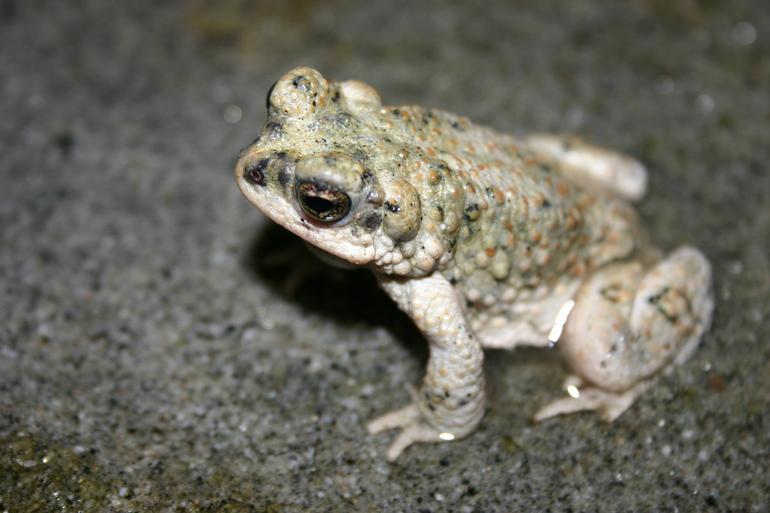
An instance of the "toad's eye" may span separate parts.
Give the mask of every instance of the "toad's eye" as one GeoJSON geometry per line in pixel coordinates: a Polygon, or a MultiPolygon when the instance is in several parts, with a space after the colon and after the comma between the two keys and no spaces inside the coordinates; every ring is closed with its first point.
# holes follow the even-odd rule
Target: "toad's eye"
{"type": "Polygon", "coordinates": [[[300,181],[296,187],[296,197],[304,213],[313,219],[320,222],[329,223],[338,221],[343,218],[349,213],[351,206],[351,201],[348,195],[335,187],[323,183],[307,181],[300,181]]]}

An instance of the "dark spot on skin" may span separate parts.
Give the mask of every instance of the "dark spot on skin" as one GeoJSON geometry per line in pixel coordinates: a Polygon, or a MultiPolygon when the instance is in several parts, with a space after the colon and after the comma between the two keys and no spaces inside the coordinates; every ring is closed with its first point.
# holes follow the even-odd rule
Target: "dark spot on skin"
{"type": "Polygon", "coordinates": [[[246,169],[244,175],[247,180],[248,181],[253,184],[261,186],[266,186],[266,181],[265,170],[266,170],[269,159],[262,159],[253,166],[246,169]]]}
{"type": "Polygon", "coordinates": [[[300,82],[304,79],[304,76],[303,75],[299,75],[292,80],[292,84],[295,88],[299,87],[300,82]]]}
{"type": "Polygon", "coordinates": [[[542,208],[549,208],[553,205],[551,203],[548,199],[544,199],[542,203],[542,208]]]}
{"type": "Polygon", "coordinates": [[[270,105],[270,98],[273,91],[277,83],[277,81],[272,84],[268,90],[266,98],[266,109],[268,109],[269,111],[270,105]]]}
{"type": "Polygon", "coordinates": [[[399,109],[393,109],[392,111],[392,115],[397,116],[397,117],[400,116],[401,112],[399,109]]]}
{"type": "Polygon", "coordinates": [[[386,201],[384,205],[389,211],[393,213],[397,213],[399,212],[401,207],[397,204],[386,201]]]}
{"type": "Polygon", "coordinates": [[[364,150],[360,148],[357,148],[350,151],[350,156],[355,160],[363,165],[365,165],[368,160],[368,156],[364,150]]]}
{"type": "Polygon", "coordinates": [[[452,121],[451,124],[450,124],[453,129],[458,130],[462,130],[461,126],[460,125],[457,121],[452,121]]]}
{"type": "Polygon", "coordinates": [[[692,310],[689,298],[681,294],[681,292],[676,289],[672,289],[669,287],[664,287],[659,293],[649,297],[648,300],[649,303],[656,306],[656,310],[668,321],[673,324],[677,323],[679,319],[679,316],[673,313],[669,312],[666,308],[665,302],[661,302],[661,299],[666,295],[670,293],[676,293],[678,292],[685,303],[685,308],[690,315],[692,314],[692,310]]]}
{"type": "Polygon", "coordinates": [[[479,210],[479,205],[474,203],[465,208],[464,215],[465,220],[470,222],[472,220],[471,217],[473,214],[479,210]]]}
{"type": "Polygon", "coordinates": [[[289,171],[290,161],[285,152],[279,152],[276,156],[276,160],[278,163],[279,168],[278,172],[277,177],[279,183],[282,187],[286,187],[290,183],[291,177],[289,171]]]}
{"type": "Polygon", "coordinates": [[[450,392],[446,389],[443,389],[445,398],[449,398],[451,396],[450,392]]]}
{"type": "Polygon", "coordinates": [[[435,407],[434,405],[429,403],[428,406],[427,404],[429,410],[431,411],[435,411],[435,407]]]}
{"type": "Polygon", "coordinates": [[[620,284],[612,284],[603,288],[599,291],[601,296],[606,300],[612,303],[618,303],[620,298],[620,294],[622,290],[620,284]]]}
{"type": "Polygon", "coordinates": [[[382,221],[382,216],[377,213],[371,213],[364,219],[363,224],[364,228],[369,232],[373,231],[379,227],[382,221]]]}
{"type": "Polygon", "coordinates": [[[362,182],[366,184],[366,183],[370,183],[373,181],[374,177],[373,173],[369,170],[365,170],[361,175],[362,182]]]}
{"type": "Polygon", "coordinates": [[[332,101],[336,103],[337,102],[339,101],[340,97],[340,92],[336,90],[332,98],[332,101]]]}
{"type": "Polygon", "coordinates": [[[286,169],[282,168],[279,172],[277,177],[279,183],[282,187],[286,187],[290,181],[290,177],[286,169]]]}
{"type": "Polygon", "coordinates": [[[468,404],[469,401],[463,399],[458,402],[458,407],[462,407],[468,404]]]}
{"type": "Polygon", "coordinates": [[[451,285],[455,285],[459,282],[458,281],[455,277],[451,277],[449,280],[449,281],[451,285]]]}
{"type": "Polygon", "coordinates": [[[269,134],[270,139],[274,139],[273,140],[281,138],[283,134],[283,128],[281,124],[277,122],[272,121],[267,123],[265,127],[265,131],[269,134]]]}
{"type": "Polygon", "coordinates": [[[653,295],[648,298],[648,302],[652,304],[657,304],[660,300],[663,295],[667,293],[669,289],[668,287],[664,287],[658,294],[653,295]]]}

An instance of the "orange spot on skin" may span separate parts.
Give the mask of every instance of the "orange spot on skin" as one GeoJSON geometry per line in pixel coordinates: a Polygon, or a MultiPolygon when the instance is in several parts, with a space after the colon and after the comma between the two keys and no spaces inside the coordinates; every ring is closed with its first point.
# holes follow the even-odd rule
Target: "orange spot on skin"
{"type": "Polygon", "coordinates": [[[505,200],[505,196],[501,190],[496,188],[494,192],[495,199],[498,205],[499,205],[503,204],[505,200]]]}
{"type": "Polygon", "coordinates": [[[582,276],[585,272],[585,266],[582,262],[578,262],[577,264],[572,267],[569,271],[569,274],[574,277],[578,277],[582,276]]]}
{"type": "Polygon", "coordinates": [[[595,203],[595,199],[588,195],[582,195],[579,200],[577,204],[580,209],[583,210],[595,203]]]}
{"type": "Polygon", "coordinates": [[[486,255],[491,258],[492,257],[495,255],[497,249],[489,247],[491,248],[486,248],[485,251],[486,255]]]}

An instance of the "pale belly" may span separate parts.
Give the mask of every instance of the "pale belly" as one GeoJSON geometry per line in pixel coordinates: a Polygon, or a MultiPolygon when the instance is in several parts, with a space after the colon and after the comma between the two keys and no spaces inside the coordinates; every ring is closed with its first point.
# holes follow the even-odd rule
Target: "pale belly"
{"type": "Polygon", "coordinates": [[[489,307],[468,307],[467,314],[471,327],[481,343],[483,347],[511,349],[518,345],[546,346],[557,342],[563,325],[574,303],[573,298],[580,285],[579,281],[571,280],[548,290],[533,290],[531,294],[521,296],[511,303],[501,300],[496,304],[489,307]]]}

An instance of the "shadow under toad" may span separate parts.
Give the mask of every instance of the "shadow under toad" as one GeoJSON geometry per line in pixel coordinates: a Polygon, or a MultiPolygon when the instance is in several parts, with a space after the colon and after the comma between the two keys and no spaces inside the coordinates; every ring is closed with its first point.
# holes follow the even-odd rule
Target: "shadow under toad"
{"type": "Polygon", "coordinates": [[[373,327],[383,327],[416,357],[427,361],[428,349],[423,338],[406,314],[400,311],[380,288],[371,271],[364,269],[339,269],[326,264],[313,255],[301,239],[275,224],[267,223],[254,236],[243,255],[242,265],[255,279],[264,283],[278,296],[299,305],[304,309],[343,324],[362,324],[373,327]]]}

